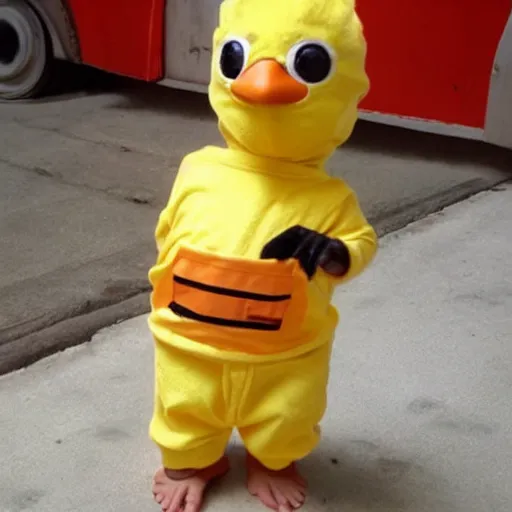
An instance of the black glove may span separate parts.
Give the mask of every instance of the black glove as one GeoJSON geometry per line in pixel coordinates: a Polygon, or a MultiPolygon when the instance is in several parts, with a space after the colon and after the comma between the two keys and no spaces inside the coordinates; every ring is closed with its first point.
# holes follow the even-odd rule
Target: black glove
{"type": "Polygon", "coordinates": [[[283,260],[294,258],[298,260],[302,268],[308,276],[310,280],[320,266],[328,273],[340,277],[348,272],[350,265],[350,256],[347,248],[344,243],[339,240],[331,238],[317,232],[301,226],[295,226],[286,230],[266,244],[261,254],[261,259],[274,259],[283,260]]]}

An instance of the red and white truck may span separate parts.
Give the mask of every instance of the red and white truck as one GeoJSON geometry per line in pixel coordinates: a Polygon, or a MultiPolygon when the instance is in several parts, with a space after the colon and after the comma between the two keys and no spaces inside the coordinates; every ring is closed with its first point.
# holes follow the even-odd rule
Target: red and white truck
{"type": "MultiPolygon", "coordinates": [[[[372,87],[362,106],[361,117],[373,121],[442,134],[482,140],[512,149],[512,0],[490,0],[486,3],[478,0],[357,0],[357,8],[364,25],[369,47],[368,68],[372,87]]],[[[209,78],[212,33],[217,23],[219,0],[0,0],[0,98],[5,100],[32,97],[40,93],[50,73],[52,59],[63,59],[96,67],[110,72],[172,87],[205,92],[209,78]]]]}

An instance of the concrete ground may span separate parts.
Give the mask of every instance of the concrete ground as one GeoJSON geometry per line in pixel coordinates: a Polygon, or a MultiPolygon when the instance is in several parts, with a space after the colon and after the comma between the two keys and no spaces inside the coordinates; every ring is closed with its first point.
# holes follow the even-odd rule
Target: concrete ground
{"type": "MultiPolygon", "coordinates": [[[[339,291],[334,299],[342,314],[332,365],[329,409],[324,424],[324,438],[318,451],[303,463],[303,470],[310,479],[311,495],[304,512],[511,512],[512,437],[512,245],[509,232],[512,219],[512,183],[474,197],[383,238],[380,252],[373,266],[360,278],[339,291]]],[[[144,315],[99,332],[89,344],[52,356],[27,369],[0,378],[0,454],[0,512],[76,512],[158,511],[151,501],[150,480],[159,457],[146,436],[152,401],[152,345],[144,315]]],[[[245,492],[238,443],[234,443],[235,468],[230,476],[215,489],[206,508],[207,512],[254,511],[264,510],[245,492]]]]}
{"type": "MultiPolygon", "coordinates": [[[[206,96],[182,92],[115,78],[83,68],[67,67],[63,69],[63,86],[55,95],[36,102],[0,104],[0,374],[18,368],[62,348],[87,340],[99,328],[147,311],[147,270],[155,258],[152,235],[159,210],[164,206],[183,155],[206,144],[221,142],[206,96]]],[[[343,177],[355,188],[370,219],[381,235],[478,191],[488,188],[511,176],[512,152],[477,143],[444,138],[361,122],[348,145],[336,153],[330,164],[333,173],[343,177]]]]}

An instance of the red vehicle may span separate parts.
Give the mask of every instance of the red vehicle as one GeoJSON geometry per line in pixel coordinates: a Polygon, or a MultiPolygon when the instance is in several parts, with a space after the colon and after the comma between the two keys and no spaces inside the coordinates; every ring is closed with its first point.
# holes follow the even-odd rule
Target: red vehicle
{"type": "MultiPolygon", "coordinates": [[[[364,24],[369,46],[368,67],[372,88],[362,105],[361,117],[373,121],[443,134],[478,139],[512,149],[512,0],[491,0],[486,3],[476,0],[358,0],[357,7],[364,24]]],[[[173,87],[205,92],[209,81],[212,33],[217,23],[217,13],[221,0],[89,0],[0,0],[0,99],[31,97],[40,93],[51,71],[51,63],[54,58],[87,64],[107,71],[173,87]]]]}

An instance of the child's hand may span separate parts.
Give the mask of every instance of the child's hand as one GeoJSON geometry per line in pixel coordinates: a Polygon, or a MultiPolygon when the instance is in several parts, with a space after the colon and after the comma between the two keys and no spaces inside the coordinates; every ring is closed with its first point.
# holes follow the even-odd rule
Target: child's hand
{"type": "Polygon", "coordinates": [[[301,226],[295,226],[288,229],[269,242],[264,248],[261,254],[261,259],[272,259],[285,260],[293,257],[298,260],[302,268],[311,280],[319,267],[323,268],[329,274],[341,277],[349,270],[350,262],[350,256],[348,250],[343,242],[326,236],[317,232],[301,226]]]}

